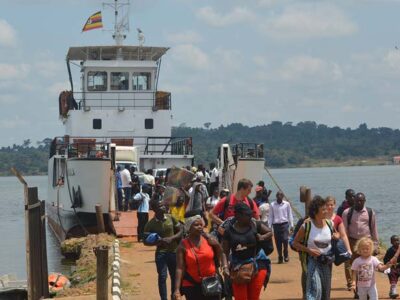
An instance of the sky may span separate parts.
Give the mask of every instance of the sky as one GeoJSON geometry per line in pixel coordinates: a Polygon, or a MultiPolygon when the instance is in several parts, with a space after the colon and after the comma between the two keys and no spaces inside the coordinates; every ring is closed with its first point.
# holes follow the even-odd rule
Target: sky
{"type": "MultiPolygon", "coordinates": [[[[399,128],[400,64],[400,39],[400,0],[137,0],[131,0],[129,15],[131,29],[124,45],[138,45],[136,28],[140,27],[145,34],[147,46],[167,46],[171,48],[163,58],[158,89],[172,92],[173,124],[177,126],[184,123],[188,126],[201,127],[207,122],[211,122],[211,128],[236,122],[251,126],[267,124],[273,121],[290,122],[313,121],[331,126],[356,128],[361,122],[371,127],[399,128]]],[[[64,129],[58,118],[58,94],[69,87],[65,57],[69,46],[113,45],[110,31],[101,29],[80,33],[88,17],[100,9],[103,13],[104,29],[113,29],[113,11],[98,0],[0,0],[0,146],[19,144],[28,137],[34,143],[45,138],[63,135],[64,129]]]]}

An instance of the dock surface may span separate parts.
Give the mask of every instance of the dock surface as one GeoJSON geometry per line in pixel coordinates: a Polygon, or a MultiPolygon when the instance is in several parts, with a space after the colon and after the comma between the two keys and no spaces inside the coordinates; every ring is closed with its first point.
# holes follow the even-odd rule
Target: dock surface
{"type": "MultiPolygon", "coordinates": [[[[121,276],[123,284],[123,299],[136,299],[159,300],[158,291],[156,267],[154,261],[154,247],[148,247],[138,242],[133,238],[122,238],[120,247],[121,255],[121,276]]],[[[271,278],[266,290],[261,293],[260,299],[277,300],[302,300],[301,281],[301,269],[297,252],[290,251],[290,259],[289,263],[281,264],[277,264],[276,250],[271,256],[272,262],[272,269],[271,278]]],[[[332,286],[331,299],[334,300],[353,299],[353,293],[347,291],[343,265],[337,267],[333,266],[332,286]]],[[[386,275],[382,273],[376,273],[376,280],[378,288],[379,299],[390,299],[388,294],[389,290],[389,282],[386,275]]],[[[167,287],[169,288],[170,284],[168,280],[167,287]]]]}

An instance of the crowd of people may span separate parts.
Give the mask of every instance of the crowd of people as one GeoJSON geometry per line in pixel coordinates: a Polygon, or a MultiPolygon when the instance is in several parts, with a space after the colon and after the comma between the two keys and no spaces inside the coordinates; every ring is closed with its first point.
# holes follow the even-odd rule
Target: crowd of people
{"type": "Polygon", "coordinates": [[[269,201],[272,191],[267,189],[263,181],[259,181],[255,187],[255,197],[249,197],[253,189],[253,182],[244,178],[239,180],[235,194],[224,189],[219,190],[218,171],[212,163],[209,172],[201,166],[189,169],[196,175],[191,183],[178,189],[177,199],[173,203],[163,200],[164,186],[146,183],[133,192],[135,177],[127,168],[119,172],[121,179],[120,187],[129,201],[126,208],[118,198],[118,204],[121,209],[137,209],[138,225],[138,240],[149,246],[156,246],[155,261],[158,278],[158,287],[161,300],[173,299],[178,300],[217,299],[256,300],[260,298],[261,291],[267,284],[271,275],[271,262],[269,256],[273,250],[272,241],[274,239],[279,265],[289,262],[289,247],[298,252],[302,271],[301,282],[304,300],[329,300],[331,291],[332,267],[338,257],[338,251],[342,250],[344,269],[346,280],[346,287],[355,299],[378,299],[375,277],[375,271],[385,271],[388,275],[390,286],[389,297],[398,298],[396,287],[400,272],[400,240],[398,236],[392,236],[391,241],[392,246],[387,251],[382,263],[377,257],[379,246],[375,212],[366,205],[366,196],[362,193],[356,193],[350,188],[345,193],[345,198],[336,211],[336,199],[331,196],[325,197],[315,196],[308,205],[305,216],[294,223],[291,205],[286,199],[282,191],[276,192],[274,201],[269,201]],[[166,282],[169,273],[171,283],[171,295],[168,296],[166,282]],[[149,208],[155,212],[154,217],[148,220],[149,208]],[[131,202],[139,204],[129,206],[131,202]]]}

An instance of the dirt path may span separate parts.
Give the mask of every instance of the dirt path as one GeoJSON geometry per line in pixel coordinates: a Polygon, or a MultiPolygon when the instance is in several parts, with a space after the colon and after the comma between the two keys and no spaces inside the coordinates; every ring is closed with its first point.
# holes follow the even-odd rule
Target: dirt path
{"type": "MultiPolygon", "coordinates": [[[[123,284],[123,299],[135,299],[156,300],[160,299],[158,295],[157,274],[154,262],[154,252],[155,248],[145,246],[136,242],[135,239],[122,239],[121,244],[122,265],[121,269],[121,273],[123,284]]],[[[266,291],[262,292],[260,299],[279,300],[302,300],[300,279],[301,271],[299,262],[297,258],[297,253],[291,251],[290,256],[291,259],[289,263],[278,265],[277,260],[273,253],[272,258],[273,262],[271,279],[266,291]]],[[[343,266],[334,267],[332,282],[332,291],[331,295],[332,299],[352,299],[353,295],[345,289],[345,279],[343,266]]],[[[376,276],[380,299],[389,299],[388,295],[389,285],[386,275],[380,273],[376,276]]]]}

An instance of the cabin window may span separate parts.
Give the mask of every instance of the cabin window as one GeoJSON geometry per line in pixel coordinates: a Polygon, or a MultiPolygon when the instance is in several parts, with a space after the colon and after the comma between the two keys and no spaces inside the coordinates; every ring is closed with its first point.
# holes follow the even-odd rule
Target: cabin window
{"type": "Polygon", "coordinates": [[[107,72],[103,71],[89,71],[87,75],[87,87],[88,91],[106,91],[107,89],[107,72]]]}
{"type": "Polygon", "coordinates": [[[133,91],[134,90],[150,90],[151,88],[151,82],[150,77],[151,79],[151,73],[133,73],[132,82],[133,91]]]}
{"type": "Polygon", "coordinates": [[[129,84],[129,73],[127,72],[111,72],[111,90],[128,90],[129,84]]]}
{"type": "Polygon", "coordinates": [[[153,129],[154,127],[154,120],[152,119],[145,119],[145,129],[153,129]]]}
{"type": "Polygon", "coordinates": [[[101,129],[102,127],[102,120],[100,119],[93,119],[93,129],[101,129]]]}

